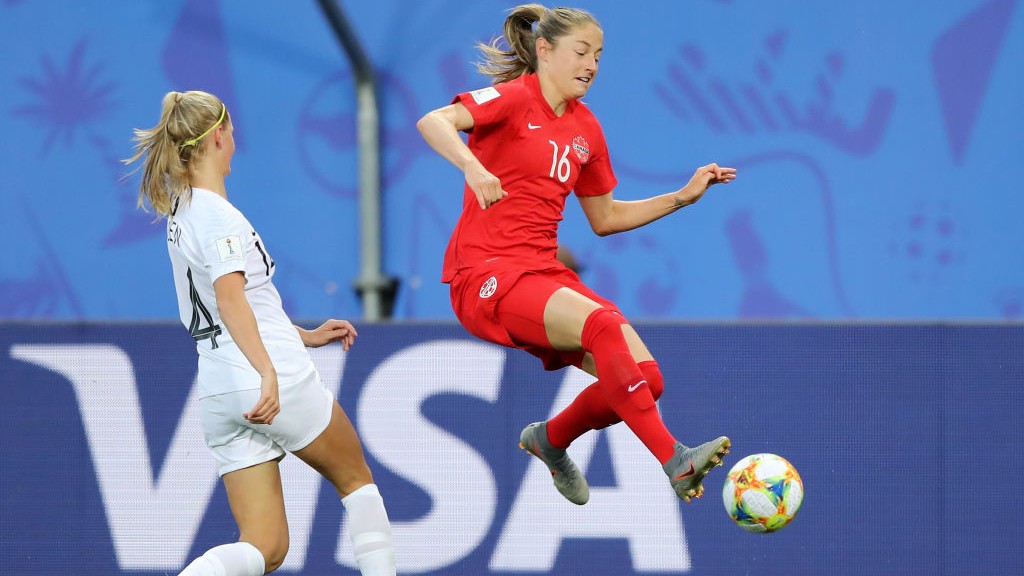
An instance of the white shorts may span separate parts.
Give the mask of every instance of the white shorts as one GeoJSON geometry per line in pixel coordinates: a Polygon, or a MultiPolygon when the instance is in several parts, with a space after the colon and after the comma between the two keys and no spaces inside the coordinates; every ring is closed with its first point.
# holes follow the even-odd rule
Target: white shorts
{"type": "Polygon", "coordinates": [[[218,471],[220,475],[284,457],[287,452],[294,452],[307,446],[323,432],[329,424],[335,399],[332,394],[323,384],[316,370],[311,370],[306,377],[298,381],[279,384],[279,396],[281,409],[271,425],[249,423],[242,415],[254,407],[260,396],[260,389],[238,391],[206,397],[199,400],[202,427],[206,442],[218,463],[218,471]]]}

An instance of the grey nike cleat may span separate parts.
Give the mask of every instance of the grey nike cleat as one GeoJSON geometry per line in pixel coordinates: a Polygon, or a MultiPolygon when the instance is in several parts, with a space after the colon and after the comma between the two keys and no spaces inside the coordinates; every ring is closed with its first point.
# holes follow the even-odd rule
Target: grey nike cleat
{"type": "Polygon", "coordinates": [[[545,464],[552,474],[554,485],[563,496],[571,502],[580,505],[585,504],[589,499],[589,486],[585,478],[574,462],[570,459],[565,450],[552,446],[549,441],[546,430],[546,422],[536,422],[525,427],[521,433],[519,447],[538,458],[545,464]]]}
{"type": "Polygon", "coordinates": [[[731,444],[729,438],[723,436],[691,449],[682,444],[677,442],[675,446],[675,454],[663,465],[663,469],[670,479],[671,484],[677,495],[686,502],[690,502],[691,498],[700,498],[704,491],[701,481],[715,467],[723,464],[722,457],[729,452],[731,444]]]}

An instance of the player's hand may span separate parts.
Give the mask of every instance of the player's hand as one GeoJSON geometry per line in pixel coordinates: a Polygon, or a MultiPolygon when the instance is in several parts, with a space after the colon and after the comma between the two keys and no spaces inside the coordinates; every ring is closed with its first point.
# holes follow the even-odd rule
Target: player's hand
{"type": "Polygon", "coordinates": [[[676,193],[676,203],[684,206],[695,203],[702,197],[709,187],[715,184],[725,184],[735,179],[737,172],[736,168],[722,167],[714,163],[698,167],[687,184],[676,193]]]}
{"type": "Polygon", "coordinates": [[[329,319],[314,330],[305,330],[299,329],[300,336],[305,346],[314,348],[323,346],[331,342],[337,341],[342,344],[343,350],[348,351],[354,343],[357,333],[354,327],[349,321],[345,320],[329,319]]]}
{"type": "Polygon", "coordinates": [[[486,209],[509,195],[504,191],[498,178],[485,169],[482,165],[476,163],[465,170],[465,175],[466,181],[470,188],[474,193],[481,209],[486,209]]]}
{"type": "Polygon", "coordinates": [[[276,416],[280,411],[280,404],[278,390],[278,382],[276,372],[275,373],[264,375],[262,378],[260,398],[251,410],[242,414],[245,419],[254,424],[263,424],[270,425],[276,416]]]}

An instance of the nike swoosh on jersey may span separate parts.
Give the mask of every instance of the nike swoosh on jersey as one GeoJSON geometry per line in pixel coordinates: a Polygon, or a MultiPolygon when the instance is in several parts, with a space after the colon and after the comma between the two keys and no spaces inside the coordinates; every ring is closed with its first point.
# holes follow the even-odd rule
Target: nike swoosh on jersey
{"type": "Polygon", "coordinates": [[[534,130],[538,129],[542,127],[541,125],[535,125],[531,123],[528,122],[528,129],[533,130],[534,130]]]}

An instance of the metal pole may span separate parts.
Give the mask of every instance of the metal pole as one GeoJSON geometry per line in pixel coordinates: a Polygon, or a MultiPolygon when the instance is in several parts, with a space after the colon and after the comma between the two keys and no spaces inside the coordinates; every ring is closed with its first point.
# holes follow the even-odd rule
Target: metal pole
{"type": "Polygon", "coordinates": [[[365,321],[379,321],[385,319],[385,299],[395,286],[395,281],[382,275],[382,241],[380,177],[380,127],[376,91],[376,79],[372,65],[362,48],[342,9],[335,0],[317,0],[327,20],[343,48],[353,68],[356,86],[358,159],[359,180],[360,254],[361,258],[360,275],[355,282],[355,287],[362,299],[365,321]]]}

